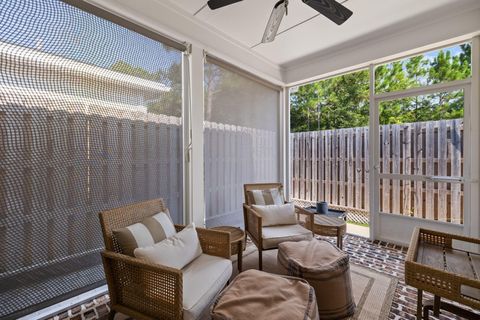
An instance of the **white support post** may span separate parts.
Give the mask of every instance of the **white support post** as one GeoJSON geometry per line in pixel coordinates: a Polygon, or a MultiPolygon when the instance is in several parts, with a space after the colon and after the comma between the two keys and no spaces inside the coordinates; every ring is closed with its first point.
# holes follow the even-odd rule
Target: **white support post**
{"type": "Polygon", "coordinates": [[[369,170],[369,196],[370,210],[369,214],[370,218],[369,220],[370,230],[370,239],[375,240],[379,233],[378,234],[379,196],[379,190],[378,167],[377,165],[379,160],[379,147],[378,143],[379,139],[378,134],[379,120],[377,106],[375,99],[375,67],[372,63],[369,67],[369,76],[370,80],[369,91],[370,110],[369,115],[369,170]]]}
{"type": "Polygon", "coordinates": [[[470,228],[469,232],[471,237],[480,238],[480,215],[479,211],[480,207],[480,190],[479,186],[480,172],[480,162],[477,160],[480,159],[480,145],[479,141],[480,133],[480,36],[477,36],[472,39],[472,72],[471,93],[470,116],[470,135],[471,139],[470,154],[470,175],[469,180],[471,180],[470,188],[470,212],[466,214],[470,214],[470,226],[465,226],[470,228]]]}
{"type": "Polygon", "coordinates": [[[280,93],[281,99],[281,119],[280,123],[281,127],[280,130],[281,134],[280,149],[282,159],[281,164],[281,170],[282,170],[280,178],[284,185],[285,198],[289,201],[290,191],[290,158],[291,154],[290,149],[290,97],[288,88],[284,88],[280,93]]]}
{"type": "Polygon", "coordinates": [[[204,90],[203,86],[204,78],[204,54],[203,49],[193,44],[190,61],[190,68],[191,112],[190,116],[191,128],[191,149],[190,166],[191,170],[190,189],[190,218],[186,223],[194,222],[197,226],[201,227],[205,226],[205,208],[204,185],[204,137],[203,133],[204,127],[204,90]]]}
{"type": "Polygon", "coordinates": [[[191,101],[190,97],[191,93],[190,86],[190,69],[191,47],[190,44],[188,51],[183,53],[182,59],[183,77],[182,81],[183,103],[182,109],[183,121],[183,144],[184,148],[183,155],[184,162],[183,171],[183,191],[184,195],[183,200],[183,219],[182,224],[191,223],[191,203],[192,203],[190,186],[191,176],[191,129],[190,115],[191,113],[191,101]]]}

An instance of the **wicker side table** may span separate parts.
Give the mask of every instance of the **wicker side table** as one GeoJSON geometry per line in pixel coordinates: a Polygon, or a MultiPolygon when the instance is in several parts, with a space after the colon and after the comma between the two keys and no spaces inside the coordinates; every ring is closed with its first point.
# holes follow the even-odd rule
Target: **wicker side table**
{"type": "Polygon", "coordinates": [[[230,234],[231,250],[231,254],[237,254],[237,264],[239,273],[242,272],[242,261],[243,251],[245,247],[245,232],[241,229],[237,227],[229,226],[218,226],[216,227],[212,227],[211,229],[220,231],[229,232],[230,234]]]}
{"type": "Polygon", "coordinates": [[[429,311],[433,311],[434,315],[438,318],[441,310],[448,311],[467,319],[480,319],[479,311],[480,307],[480,280],[478,276],[480,269],[480,254],[475,250],[465,250],[469,248],[477,249],[480,244],[480,239],[425,229],[417,227],[413,233],[405,261],[405,283],[417,289],[417,319],[429,319],[429,311]],[[434,295],[434,299],[423,303],[423,291],[429,292],[434,295]],[[460,305],[450,303],[447,299],[456,302],[460,305]],[[473,311],[463,306],[471,307],[473,311]]]}
{"type": "Polygon", "coordinates": [[[314,219],[313,232],[318,235],[337,238],[337,245],[341,250],[343,246],[343,237],[346,233],[346,227],[347,213],[341,210],[329,209],[327,214],[323,214],[317,213],[316,207],[306,207],[302,208],[310,212],[314,213],[314,219]]]}
{"type": "Polygon", "coordinates": [[[343,245],[343,237],[346,232],[346,223],[344,219],[324,215],[316,214],[314,217],[314,228],[313,232],[318,235],[336,237],[337,239],[337,245],[341,250],[343,245]]]}

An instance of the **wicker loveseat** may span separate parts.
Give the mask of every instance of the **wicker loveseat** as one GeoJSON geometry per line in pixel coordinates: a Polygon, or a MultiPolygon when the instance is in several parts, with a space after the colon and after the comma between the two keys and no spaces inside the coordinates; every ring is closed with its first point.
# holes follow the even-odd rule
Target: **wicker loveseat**
{"type": "MultiPolygon", "coordinates": [[[[122,254],[121,249],[111,231],[131,225],[159,212],[169,212],[162,199],[156,199],[133,204],[99,213],[106,250],[102,252],[102,256],[111,302],[111,309],[110,318],[113,319],[115,312],[120,312],[136,319],[199,319],[207,312],[215,297],[224,287],[231,276],[232,266],[230,259],[230,248],[229,233],[197,228],[198,237],[203,251],[202,255],[180,270],[156,264],[151,264],[136,258],[122,254]]],[[[185,226],[175,225],[178,232],[185,226]]]]}
{"type": "Polygon", "coordinates": [[[295,212],[297,216],[297,223],[290,225],[269,226],[267,227],[262,225],[262,217],[252,206],[252,200],[248,193],[254,190],[260,190],[277,189],[283,192],[283,185],[280,183],[256,183],[254,184],[244,184],[244,190],[245,202],[243,205],[245,230],[258,249],[259,257],[259,270],[262,270],[262,251],[278,248],[278,244],[285,241],[295,241],[310,240],[313,236],[313,226],[314,218],[312,213],[298,206],[295,206],[295,212]]]}

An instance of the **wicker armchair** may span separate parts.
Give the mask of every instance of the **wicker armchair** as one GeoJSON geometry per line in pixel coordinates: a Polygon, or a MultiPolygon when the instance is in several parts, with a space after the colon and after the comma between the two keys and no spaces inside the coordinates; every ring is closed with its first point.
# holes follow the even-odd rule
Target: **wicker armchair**
{"type": "MultiPolygon", "coordinates": [[[[184,319],[184,281],[183,271],[156,264],[151,264],[141,260],[122,254],[121,249],[113,234],[113,230],[125,227],[138,222],[159,212],[168,212],[162,199],[156,199],[133,204],[99,213],[106,250],[102,252],[103,263],[111,301],[111,309],[110,318],[113,319],[115,312],[120,312],[136,319],[184,319]]],[[[212,256],[222,257],[230,261],[230,237],[229,233],[198,228],[197,231],[201,245],[204,254],[212,256]]],[[[185,226],[175,225],[178,232],[185,226]]]]}
{"type": "Polygon", "coordinates": [[[259,257],[259,270],[262,270],[262,251],[278,248],[278,244],[284,241],[299,241],[313,238],[313,229],[314,217],[312,213],[298,206],[295,206],[295,211],[297,215],[297,225],[287,226],[274,226],[266,227],[262,226],[262,216],[253,209],[252,204],[248,195],[248,191],[255,190],[262,190],[274,188],[284,189],[282,183],[259,183],[255,184],[244,184],[244,190],[245,202],[243,205],[245,230],[258,249],[259,257]]]}

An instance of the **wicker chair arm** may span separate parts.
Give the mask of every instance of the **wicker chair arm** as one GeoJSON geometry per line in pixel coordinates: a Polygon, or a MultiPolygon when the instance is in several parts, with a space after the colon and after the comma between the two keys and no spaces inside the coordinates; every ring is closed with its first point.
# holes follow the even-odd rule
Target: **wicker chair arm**
{"type": "Polygon", "coordinates": [[[307,210],[299,206],[295,205],[295,212],[297,215],[297,219],[300,221],[304,221],[302,220],[301,220],[300,215],[306,216],[305,217],[305,226],[310,230],[313,232],[314,230],[314,213],[307,210]]]}
{"type": "MultiPolygon", "coordinates": [[[[227,232],[220,231],[203,228],[196,228],[196,229],[202,249],[203,253],[215,256],[222,257],[229,259],[231,255],[230,238],[230,234],[227,232]]],[[[186,226],[182,225],[175,225],[176,231],[178,232],[182,230],[186,226]]]]}
{"type": "Polygon", "coordinates": [[[246,204],[243,204],[244,211],[245,229],[247,233],[257,245],[262,243],[262,219],[260,215],[251,207],[246,204]]]}
{"type": "Polygon", "coordinates": [[[154,318],[169,319],[183,319],[183,280],[182,271],[161,265],[153,264],[128,256],[110,251],[103,251],[102,256],[111,302],[111,307],[115,310],[127,310],[140,313],[154,318]]]}
{"type": "Polygon", "coordinates": [[[202,228],[196,228],[197,232],[199,238],[203,253],[210,255],[221,257],[228,259],[230,259],[231,255],[230,237],[230,233],[222,231],[213,230],[202,228]]]}

